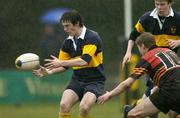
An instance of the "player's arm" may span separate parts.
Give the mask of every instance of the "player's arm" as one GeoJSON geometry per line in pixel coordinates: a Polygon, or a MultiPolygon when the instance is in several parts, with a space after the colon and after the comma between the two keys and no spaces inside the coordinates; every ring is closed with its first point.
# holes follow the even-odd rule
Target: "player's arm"
{"type": "Polygon", "coordinates": [[[81,58],[75,58],[77,59],[66,60],[60,61],[60,65],[66,67],[80,66],[84,66],[88,65],[88,62],[87,62],[81,58]]]}
{"type": "Polygon", "coordinates": [[[131,77],[127,78],[126,80],[122,82],[115,88],[111,91],[109,92],[110,94],[110,96],[114,96],[120,94],[129,88],[130,88],[133,83],[134,83],[135,79],[134,79],[131,77]]]}
{"type": "Polygon", "coordinates": [[[133,83],[134,83],[135,79],[134,79],[131,77],[128,78],[119,84],[117,87],[110,91],[108,91],[103,95],[98,98],[98,103],[101,103],[102,104],[108,100],[112,97],[122,93],[123,92],[129,88],[130,88],[133,83]]]}
{"type": "Polygon", "coordinates": [[[95,55],[95,51],[96,53],[98,43],[97,40],[93,39],[95,40],[92,39],[91,40],[87,40],[86,43],[83,48],[82,52],[82,56],[79,56],[81,57],[75,59],[65,60],[60,61],[62,67],[63,66],[67,67],[82,66],[87,66],[90,62],[92,58],[93,55],[95,55]]]}
{"type": "Polygon", "coordinates": [[[109,92],[107,92],[103,95],[98,98],[98,102],[101,103],[103,103],[109,99],[113,96],[118,95],[116,94],[120,94],[132,86],[132,85],[135,81],[137,79],[141,76],[146,72],[148,71],[145,69],[149,67],[149,63],[145,60],[143,58],[139,60],[132,73],[127,79],[122,82],[115,88],[111,91],[109,92]]]}
{"type": "Polygon", "coordinates": [[[80,58],[65,60],[61,60],[56,57],[52,55],[51,54],[52,59],[45,59],[46,62],[49,62],[45,64],[46,68],[47,68],[51,70],[57,68],[62,67],[66,68],[66,67],[81,66],[85,66],[89,64],[84,60],[80,58]]]}
{"type": "Polygon", "coordinates": [[[141,17],[138,22],[137,22],[130,35],[130,38],[129,39],[127,48],[126,53],[123,59],[122,66],[124,68],[126,63],[129,62],[130,62],[131,57],[132,53],[132,50],[136,39],[139,35],[145,31],[144,27],[143,26],[143,22],[142,24],[143,20],[142,22],[141,17]]]}
{"type": "Polygon", "coordinates": [[[78,66],[87,66],[90,62],[92,58],[92,57],[95,53],[97,49],[97,45],[95,44],[87,44],[89,45],[85,45],[83,49],[83,52],[81,57],[75,59],[67,60],[60,61],[62,67],[63,66],[69,67],[78,66]]]}
{"type": "Polygon", "coordinates": [[[86,40],[85,45],[83,47],[82,51],[82,55],[79,57],[74,59],[70,58],[70,54],[69,56],[67,49],[68,51],[68,47],[64,46],[60,51],[59,59],[53,56],[52,57],[51,55],[52,59],[46,59],[45,61],[49,62],[45,64],[46,67],[50,69],[55,68],[60,66],[63,67],[68,67],[83,66],[87,66],[90,62],[92,58],[93,54],[94,56],[97,49],[98,41],[98,39],[95,39],[99,37],[93,37],[90,39],[86,40]]]}
{"type": "Polygon", "coordinates": [[[47,75],[59,72],[62,72],[66,70],[64,67],[61,67],[55,68],[51,70],[46,68],[42,66],[41,65],[39,69],[33,70],[33,74],[38,77],[43,77],[47,75]]]}
{"type": "Polygon", "coordinates": [[[122,66],[124,68],[126,63],[129,62],[130,62],[131,56],[133,54],[131,54],[133,46],[134,46],[134,40],[130,40],[129,39],[127,48],[126,53],[123,59],[122,66]]]}

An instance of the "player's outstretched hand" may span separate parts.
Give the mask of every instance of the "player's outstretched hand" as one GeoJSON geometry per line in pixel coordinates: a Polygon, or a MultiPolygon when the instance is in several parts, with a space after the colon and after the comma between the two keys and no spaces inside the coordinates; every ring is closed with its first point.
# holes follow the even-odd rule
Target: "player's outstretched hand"
{"type": "Polygon", "coordinates": [[[38,77],[43,77],[49,74],[50,72],[51,71],[47,71],[49,70],[42,66],[39,66],[39,69],[33,70],[33,74],[38,77]]]}
{"type": "Polygon", "coordinates": [[[179,46],[180,46],[180,41],[178,40],[168,40],[168,44],[171,49],[173,49],[179,46]]]}
{"type": "Polygon", "coordinates": [[[124,68],[126,63],[130,62],[131,58],[131,53],[126,53],[123,59],[122,66],[122,68],[124,68]]]}
{"type": "Polygon", "coordinates": [[[52,59],[45,59],[46,62],[48,62],[44,65],[46,68],[51,70],[60,66],[60,60],[56,57],[52,55],[51,56],[52,59]]]}
{"type": "Polygon", "coordinates": [[[109,91],[105,91],[107,92],[103,95],[99,97],[98,98],[98,102],[99,104],[103,104],[112,97],[111,96],[111,95],[109,91]]]}

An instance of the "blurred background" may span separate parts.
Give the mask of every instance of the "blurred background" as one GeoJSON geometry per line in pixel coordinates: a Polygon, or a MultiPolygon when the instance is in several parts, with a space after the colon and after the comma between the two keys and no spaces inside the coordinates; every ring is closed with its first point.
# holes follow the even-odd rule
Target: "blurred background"
{"type": "MultiPolygon", "coordinates": [[[[106,85],[106,90],[110,90],[125,78],[136,62],[139,57],[138,52],[135,46],[132,52],[136,54],[132,60],[132,64],[125,70],[120,69],[122,60],[126,50],[127,42],[127,33],[125,29],[125,13],[124,0],[5,0],[0,0],[0,30],[0,73],[0,118],[9,118],[13,116],[15,118],[29,118],[33,117],[44,118],[58,118],[59,102],[63,89],[70,79],[72,71],[70,70],[64,73],[52,75],[41,79],[34,77],[31,72],[25,71],[20,71],[15,68],[14,61],[21,54],[29,52],[35,53],[39,55],[42,63],[44,58],[48,58],[50,54],[56,55],[57,57],[62,42],[66,36],[62,28],[57,19],[67,10],[75,9],[79,11],[83,17],[86,26],[98,32],[103,40],[105,72],[108,78],[106,85]]],[[[110,113],[114,114],[114,118],[121,118],[122,112],[122,106],[127,103],[131,103],[135,99],[140,98],[145,87],[144,80],[140,80],[133,88],[132,92],[118,97],[104,105],[96,105],[94,110],[92,110],[93,114],[93,118],[103,118],[107,117],[107,114],[104,116],[100,114],[104,113],[110,113]]],[[[128,6],[126,9],[132,9],[132,19],[129,19],[132,25],[133,26],[144,12],[154,9],[154,0],[132,0],[132,7],[128,6]]],[[[176,0],[173,8],[179,11],[180,9],[180,1],[176,0]]],[[[76,114],[79,109],[75,109],[72,113],[76,114]]]]}

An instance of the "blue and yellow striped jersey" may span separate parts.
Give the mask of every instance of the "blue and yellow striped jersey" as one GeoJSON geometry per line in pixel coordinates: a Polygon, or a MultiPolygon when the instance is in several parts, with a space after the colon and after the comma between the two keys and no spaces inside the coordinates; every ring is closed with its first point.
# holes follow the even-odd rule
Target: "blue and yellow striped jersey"
{"type": "MultiPolygon", "coordinates": [[[[180,40],[180,13],[171,9],[170,14],[166,17],[165,17],[163,22],[161,22],[159,17],[156,12],[156,9],[154,9],[154,10],[150,12],[146,12],[143,16],[141,16],[139,20],[136,24],[130,36],[130,40],[135,40],[140,34],[144,32],[148,32],[152,33],[155,37],[156,43],[157,46],[166,47],[168,47],[167,41],[170,39],[176,40],[180,40]]],[[[173,50],[176,51],[177,51],[177,48],[173,50]]]]}
{"type": "Polygon", "coordinates": [[[74,72],[72,77],[81,81],[88,81],[105,80],[103,64],[103,54],[102,45],[102,41],[100,37],[97,32],[87,29],[84,25],[80,38],[76,39],[73,37],[69,36],[64,42],[60,51],[59,58],[61,60],[66,60],[78,58],[80,57],[81,58],[87,62],[88,62],[88,65],[86,66],[82,66],[72,67],[74,72]]]}

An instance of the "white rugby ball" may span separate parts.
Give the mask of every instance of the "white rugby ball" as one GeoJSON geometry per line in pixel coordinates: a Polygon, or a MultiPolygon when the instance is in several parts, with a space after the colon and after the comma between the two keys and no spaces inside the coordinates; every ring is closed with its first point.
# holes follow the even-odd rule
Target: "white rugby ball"
{"type": "Polygon", "coordinates": [[[30,70],[34,69],[40,64],[39,57],[37,54],[31,53],[27,53],[23,54],[16,58],[15,63],[16,68],[23,70],[30,70]]]}

